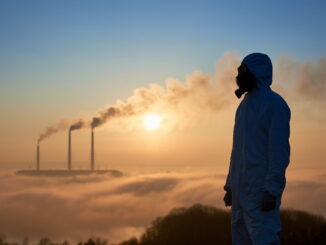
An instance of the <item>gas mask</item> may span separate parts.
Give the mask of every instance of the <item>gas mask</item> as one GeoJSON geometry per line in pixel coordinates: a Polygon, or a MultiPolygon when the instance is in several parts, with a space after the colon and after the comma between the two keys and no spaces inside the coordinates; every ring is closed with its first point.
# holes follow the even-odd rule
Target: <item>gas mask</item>
{"type": "Polygon", "coordinates": [[[239,88],[236,90],[235,91],[236,96],[240,99],[243,94],[250,91],[256,84],[256,79],[255,77],[250,71],[245,64],[242,63],[238,68],[238,74],[236,78],[236,82],[239,88]]]}

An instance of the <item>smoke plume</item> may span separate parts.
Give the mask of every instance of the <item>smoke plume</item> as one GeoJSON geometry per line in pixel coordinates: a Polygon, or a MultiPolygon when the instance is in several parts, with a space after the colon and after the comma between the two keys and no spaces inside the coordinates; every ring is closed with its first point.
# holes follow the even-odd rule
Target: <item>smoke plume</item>
{"type": "Polygon", "coordinates": [[[112,117],[115,117],[121,115],[120,111],[122,108],[121,109],[110,106],[110,107],[99,112],[99,116],[92,119],[91,126],[93,128],[97,127],[101,125],[106,122],[106,120],[112,117]]]}
{"type": "Polygon", "coordinates": [[[59,122],[58,123],[48,127],[43,133],[42,132],[38,139],[38,143],[39,143],[53,134],[57,133],[61,131],[67,130],[69,123],[66,121],[63,120],[59,122]]]}
{"type": "Polygon", "coordinates": [[[117,103],[99,111],[96,116],[92,119],[91,126],[94,128],[100,126],[112,118],[121,117],[128,117],[142,114],[152,110],[157,111],[161,111],[172,110],[178,113],[184,112],[188,110],[192,107],[192,109],[201,107],[203,108],[216,110],[222,107],[223,101],[222,97],[218,95],[216,87],[213,85],[211,77],[200,72],[196,72],[191,75],[186,77],[186,81],[183,83],[177,80],[171,78],[166,81],[166,87],[156,84],[152,84],[147,88],[140,88],[135,90],[132,96],[128,98],[126,102],[118,101],[117,103]]]}
{"type": "Polygon", "coordinates": [[[274,78],[275,82],[279,87],[285,93],[291,97],[295,97],[295,99],[298,99],[298,96],[303,97],[307,101],[317,101],[321,102],[325,101],[326,85],[326,58],[324,57],[314,61],[301,62],[295,60],[289,56],[284,56],[279,59],[276,63],[275,68],[275,74],[274,78]]]}
{"type": "MultiPolygon", "coordinates": [[[[186,76],[184,82],[173,78],[168,78],[164,86],[152,83],[146,88],[138,88],[134,90],[133,95],[129,97],[126,101],[119,100],[114,104],[99,110],[91,119],[82,119],[72,125],[69,130],[76,130],[85,127],[95,128],[104,124],[108,121],[114,118],[123,118],[140,115],[149,112],[171,112],[184,118],[190,118],[193,123],[202,119],[203,115],[207,112],[218,111],[235,102],[233,94],[235,87],[235,79],[237,68],[241,61],[240,57],[232,53],[228,52],[217,62],[216,75],[214,76],[208,75],[198,71],[186,76]]],[[[306,100],[324,101],[326,89],[326,58],[322,58],[314,62],[299,62],[285,55],[275,62],[274,77],[273,87],[277,91],[285,94],[291,100],[295,99],[299,96],[303,96],[306,100]]],[[[39,141],[40,141],[53,134],[67,129],[68,123],[64,122],[60,122],[48,128],[41,135],[39,141]]]]}
{"type": "Polygon", "coordinates": [[[80,120],[70,126],[69,130],[72,131],[73,130],[77,130],[83,127],[85,123],[81,118],[80,120]]]}
{"type": "MultiPolygon", "coordinates": [[[[147,88],[139,88],[134,90],[133,94],[125,101],[118,100],[116,103],[98,111],[92,119],[82,119],[71,125],[70,130],[76,130],[85,127],[95,128],[101,126],[109,120],[115,118],[122,118],[140,115],[152,110],[158,112],[171,111],[177,114],[201,114],[206,110],[218,110],[227,105],[227,98],[231,96],[226,91],[233,83],[236,72],[236,68],[241,59],[232,53],[226,53],[219,61],[217,67],[218,72],[217,81],[218,84],[214,83],[212,76],[203,73],[198,71],[186,76],[185,81],[183,82],[173,78],[167,78],[165,86],[153,83],[147,88]]],[[[60,122],[48,128],[41,136],[41,140],[56,132],[67,130],[69,124],[60,122]]]]}

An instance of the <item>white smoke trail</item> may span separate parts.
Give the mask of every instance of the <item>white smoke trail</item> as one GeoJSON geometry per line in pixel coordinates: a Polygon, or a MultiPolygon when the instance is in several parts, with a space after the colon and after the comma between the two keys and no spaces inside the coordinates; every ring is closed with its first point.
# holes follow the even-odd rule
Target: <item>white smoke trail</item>
{"type": "Polygon", "coordinates": [[[56,124],[52,125],[45,129],[46,130],[42,133],[40,135],[38,139],[38,143],[39,143],[50,136],[56,133],[67,130],[69,126],[69,124],[66,120],[62,120],[56,124]]]}
{"type": "Polygon", "coordinates": [[[239,65],[240,58],[232,53],[226,53],[219,61],[217,67],[218,74],[217,79],[218,85],[215,84],[212,77],[208,75],[198,71],[186,77],[184,83],[174,78],[167,78],[165,87],[158,84],[150,84],[148,88],[138,88],[134,90],[133,94],[125,101],[118,100],[116,103],[98,111],[94,117],[90,119],[81,119],[72,124],[64,123],[60,122],[49,127],[41,135],[40,139],[42,140],[57,132],[67,130],[70,124],[70,130],[76,130],[85,127],[99,127],[112,118],[120,118],[129,117],[142,114],[154,109],[161,111],[169,110],[177,113],[202,112],[206,110],[219,110],[227,105],[227,98],[230,95],[225,91],[233,84],[237,65],[239,65]]]}
{"type": "Polygon", "coordinates": [[[77,130],[83,127],[85,123],[83,120],[84,119],[81,119],[79,120],[75,123],[72,124],[69,129],[70,131],[75,130],[77,130]]]}
{"type": "Polygon", "coordinates": [[[274,78],[275,82],[282,91],[292,97],[298,98],[298,96],[303,97],[303,99],[310,101],[318,101],[323,102],[326,98],[326,58],[324,57],[317,60],[313,61],[300,62],[295,60],[289,56],[283,56],[276,62],[274,75],[275,79],[274,78]]]}
{"type": "MultiPolygon", "coordinates": [[[[70,124],[70,129],[75,130],[86,127],[96,128],[104,124],[112,118],[124,118],[143,114],[150,111],[171,111],[184,117],[192,117],[193,121],[199,120],[205,112],[217,111],[222,109],[231,103],[229,98],[233,98],[233,92],[235,88],[235,78],[237,71],[237,67],[241,61],[241,57],[229,52],[219,59],[217,65],[215,83],[213,77],[198,71],[186,76],[185,81],[183,82],[173,78],[167,78],[165,87],[158,84],[151,84],[146,88],[138,88],[134,90],[133,95],[129,97],[126,101],[119,100],[114,104],[100,110],[90,119],[80,119],[76,123],[70,124]]],[[[281,58],[275,62],[274,77],[273,85],[277,91],[282,91],[288,96],[293,98],[300,96],[310,100],[325,101],[326,83],[325,79],[326,75],[326,57],[313,62],[300,62],[286,56],[281,58]]],[[[61,121],[59,123],[49,127],[41,135],[39,141],[40,141],[53,134],[68,129],[69,124],[61,121]]]]}

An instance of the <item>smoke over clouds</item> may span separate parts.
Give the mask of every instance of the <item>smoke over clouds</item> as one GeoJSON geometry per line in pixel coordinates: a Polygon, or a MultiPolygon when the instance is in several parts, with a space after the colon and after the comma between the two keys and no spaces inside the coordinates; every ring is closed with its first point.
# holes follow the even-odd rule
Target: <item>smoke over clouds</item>
{"type": "MultiPolygon", "coordinates": [[[[165,87],[158,84],[151,84],[146,88],[139,88],[134,90],[133,95],[129,97],[126,101],[119,100],[114,104],[100,110],[91,118],[79,120],[77,124],[70,123],[72,130],[88,127],[96,128],[104,124],[111,119],[116,118],[123,118],[135,116],[149,112],[153,112],[163,113],[168,112],[182,116],[186,118],[191,116],[193,122],[199,121],[205,113],[220,110],[235,102],[233,95],[235,88],[235,78],[238,67],[241,61],[240,57],[232,53],[226,53],[222,58],[218,60],[216,70],[216,75],[212,76],[197,71],[185,77],[185,81],[180,81],[173,78],[167,78],[165,87]]],[[[294,100],[302,96],[306,99],[311,100],[324,102],[326,89],[326,57],[313,62],[299,62],[287,56],[281,58],[274,63],[274,78],[273,87],[288,98],[294,100]]],[[[39,141],[40,141],[51,135],[60,131],[67,130],[68,123],[59,122],[59,123],[49,127],[41,135],[39,141]]],[[[183,121],[179,120],[179,123],[187,124],[183,121]]]]}
{"type": "MultiPolygon", "coordinates": [[[[200,203],[223,208],[222,198],[224,193],[222,187],[225,181],[225,175],[217,172],[197,172],[183,173],[159,173],[132,175],[119,178],[111,178],[106,175],[94,175],[74,177],[48,178],[38,178],[18,176],[4,174],[0,175],[0,184],[2,188],[0,195],[0,231],[8,237],[20,239],[26,236],[33,240],[46,236],[54,240],[61,241],[66,238],[73,242],[87,239],[92,235],[108,238],[111,242],[124,240],[132,236],[137,236],[144,231],[145,227],[149,225],[154,218],[167,214],[172,208],[200,203]]],[[[314,176],[314,181],[302,180],[302,174],[288,178],[285,195],[282,203],[283,207],[301,209],[326,216],[326,199],[324,194],[326,189],[325,176],[314,176]]]]}

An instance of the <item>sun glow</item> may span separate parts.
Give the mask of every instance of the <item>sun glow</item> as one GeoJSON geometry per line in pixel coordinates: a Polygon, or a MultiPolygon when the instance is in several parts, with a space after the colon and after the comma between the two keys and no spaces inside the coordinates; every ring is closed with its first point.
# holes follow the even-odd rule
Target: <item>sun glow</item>
{"type": "Polygon", "coordinates": [[[144,127],[148,130],[152,131],[156,130],[160,128],[161,120],[161,116],[160,116],[156,114],[149,114],[144,117],[144,127]]]}

